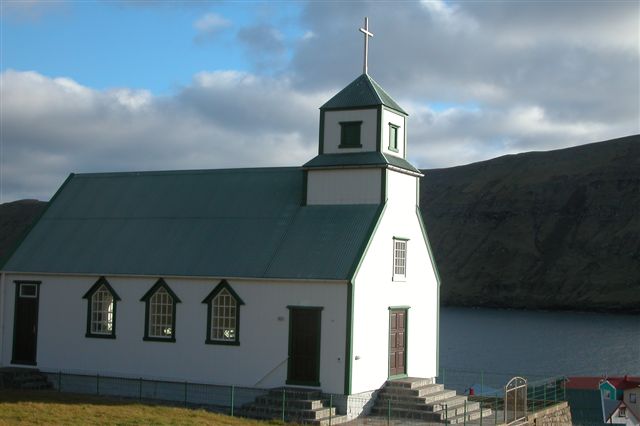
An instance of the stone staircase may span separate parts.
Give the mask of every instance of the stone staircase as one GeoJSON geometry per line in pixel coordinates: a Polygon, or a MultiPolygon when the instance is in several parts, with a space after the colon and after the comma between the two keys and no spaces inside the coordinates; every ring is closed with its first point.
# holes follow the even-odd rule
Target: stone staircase
{"type": "Polygon", "coordinates": [[[480,411],[480,403],[468,401],[466,396],[458,396],[454,390],[446,390],[442,384],[434,384],[431,379],[411,378],[387,381],[385,385],[379,392],[371,413],[377,416],[396,418],[412,419],[427,422],[453,424],[477,422],[482,417],[489,417],[492,413],[491,409],[484,408],[480,411]]]}
{"type": "Polygon", "coordinates": [[[53,386],[49,382],[46,375],[42,374],[38,369],[13,367],[8,367],[0,369],[0,388],[29,390],[40,389],[49,389],[53,386]]]}
{"type": "Polygon", "coordinates": [[[283,387],[272,389],[265,395],[257,397],[254,402],[244,405],[238,413],[242,416],[265,419],[282,419],[283,406],[284,404],[285,421],[303,424],[323,425],[336,425],[347,421],[347,416],[337,415],[335,406],[330,408],[328,403],[324,401],[320,390],[283,387]]]}

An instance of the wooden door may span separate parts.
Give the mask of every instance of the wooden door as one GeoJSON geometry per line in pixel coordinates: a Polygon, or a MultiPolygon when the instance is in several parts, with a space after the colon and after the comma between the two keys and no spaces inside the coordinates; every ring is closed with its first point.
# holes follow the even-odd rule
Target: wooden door
{"type": "Polygon", "coordinates": [[[390,310],[389,327],[389,376],[396,376],[406,374],[406,336],[407,310],[401,309],[390,310]]]}
{"type": "Polygon", "coordinates": [[[36,365],[37,326],[38,320],[39,282],[16,282],[16,293],[14,319],[14,329],[12,359],[12,364],[36,365]]]}
{"type": "Polygon", "coordinates": [[[299,307],[290,307],[289,332],[288,367],[287,384],[292,384],[314,386],[319,386],[320,361],[321,313],[321,308],[299,307]]]}

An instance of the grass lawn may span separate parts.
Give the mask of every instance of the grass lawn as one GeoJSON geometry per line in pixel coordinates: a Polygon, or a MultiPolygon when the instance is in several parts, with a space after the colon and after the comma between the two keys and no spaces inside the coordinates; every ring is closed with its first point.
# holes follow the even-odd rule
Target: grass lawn
{"type": "Polygon", "coordinates": [[[0,390],[0,425],[29,424],[99,425],[109,424],[130,425],[151,425],[200,424],[228,426],[238,426],[243,425],[264,426],[268,424],[280,424],[274,421],[270,423],[227,416],[208,412],[201,409],[189,409],[159,405],[149,405],[123,399],[63,393],[52,391],[26,391],[0,390]]]}

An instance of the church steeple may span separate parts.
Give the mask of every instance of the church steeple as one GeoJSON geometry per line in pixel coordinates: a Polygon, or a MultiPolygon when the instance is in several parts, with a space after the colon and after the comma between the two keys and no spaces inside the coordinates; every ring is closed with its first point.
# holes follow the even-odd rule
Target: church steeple
{"type": "Polygon", "coordinates": [[[385,189],[380,187],[380,181],[376,184],[372,183],[373,176],[380,176],[382,180],[386,179],[388,169],[415,176],[420,176],[420,172],[406,160],[407,144],[406,122],[408,114],[379,84],[368,75],[368,39],[373,36],[368,27],[368,19],[365,17],[365,27],[360,29],[365,38],[363,73],[320,107],[319,143],[318,156],[304,165],[308,176],[307,200],[308,204],[355,204],[383,202],[385,189]],[[343,190],[331,194],[331,188],[343,185],[343,190]]]}

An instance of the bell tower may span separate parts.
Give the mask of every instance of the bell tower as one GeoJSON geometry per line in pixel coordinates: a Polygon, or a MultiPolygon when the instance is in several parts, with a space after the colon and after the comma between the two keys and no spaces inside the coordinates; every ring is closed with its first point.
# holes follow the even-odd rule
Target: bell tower
{"type": "Polygon", "coordinates": [[[386,202],[386,171],[389,169],[416,176],[421,176],[421,172],[406,160],[407,146],[406,122],[408,115],[368,74],[368,39],[373,36],[368,27],[368,19],[365,17],[365,26],[359,30],[364,34],[364,58],[363,73],[328,101],[320,107],[319,140],[318,155],[302,167],[306,170],[307,182],[306,204],[377,204],[386,202]]]}

